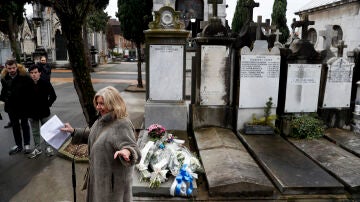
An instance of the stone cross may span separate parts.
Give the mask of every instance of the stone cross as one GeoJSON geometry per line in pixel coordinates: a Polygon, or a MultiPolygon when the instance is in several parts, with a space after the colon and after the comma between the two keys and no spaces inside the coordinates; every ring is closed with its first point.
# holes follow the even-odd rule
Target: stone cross
{"type": "Polygon", "coordinates": [[[330,49],[331,45],[331,40],[333,36],[332,27],[332,25],[326,25],[325,28],[325,30],[320,30],[319,32],[319,36],[323,37],[323,49],[328,50],[326,49],[330,49]]]}
{"type": "Polygon", "coordinates": [[[270,26],[270,24],[268,24],[269,22],[262,23],[262,16],[258,16],[257,21],[256,37],[256,40],[261,40],[261,35],[262,31],[261,29],[263,26],[267,27],[265,26],[270,26]]]}
{"type": "Polygon", "coordinates": [[[222,4],[223,2],[223,0],[208,0],[208,4],[212,4],[213,12],[213,17],[216,18],[217,16],[217,8],[218,4],[222,4]]]}
{"type": "Polygon", "coordinates": [[[338,44],[336,46],[338,49],[338,53],[337,57],[343,57],[343,49],[348,47],[347,46],[347,44],[346,46],[343,40],[339,40],[338,44]]]}
{"type": "Polygon", "coordinates": [[[252,1],[247,1],[247,3],[245,3],[244,7],[248,8],[248,19],[251,21],[249,22],[253,21],[253,8],[258,7],[259,7],[259,3],[254,2],[256,1],[250,0],[252,1]]]}
{"type": "Polygon", "coordinates": [[[301,31],[302,37],[302,39],[307,39],[308,33],[308,26],[310,25],[314,25],[315,23],[314,21],[310,21],[309,22],[308,17],[309,16],[305,15],[305,19],[302,21],[297,21],[294,19],[292,24],[291,26],[294,31],[296,27],[302,27],[302,33],[301,31]]]}
{"type": "Polygon", "coordinates": [[[279,43],[279,38],[281,34],[282,36],[282,33],[278,30],[280,29],[276,29],[276,32],[272,33],[276,35],[276,37],[275,42],[278,43],[279,43]]]}

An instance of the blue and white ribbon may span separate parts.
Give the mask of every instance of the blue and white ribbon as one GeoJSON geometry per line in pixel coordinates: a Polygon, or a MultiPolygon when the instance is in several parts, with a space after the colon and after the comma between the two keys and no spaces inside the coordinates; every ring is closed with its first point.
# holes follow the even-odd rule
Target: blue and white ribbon
{"type": "Polygon", "coordinates": [[[183,164],[182,168],[180,169],[179,173],[176,177],[170,189],[170,194],[173,196],[177,195],[180,196],[188,196],[192,194],[193,190],[193,174],[190,169],[189,169],[187,164],[183,164]]]}

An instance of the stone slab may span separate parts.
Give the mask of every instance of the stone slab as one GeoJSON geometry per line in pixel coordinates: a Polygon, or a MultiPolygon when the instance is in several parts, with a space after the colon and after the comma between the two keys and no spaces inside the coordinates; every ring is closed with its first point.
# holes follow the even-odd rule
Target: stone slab
{"type": "Polygon", "coordinates": [[[239,136],[252,153],[259,163],[271,178],[274,183],[282,194],[335,194],[344,193],[344,186],[314,162],[288,142],[279,136],[275,135],[274,136],[264,135],[245,135],[238,133],[239,136]]]}
{"type": "MultiPolygon", "coordinates": [[[[181,198],[179,197],[172,197],[170,194],[170,188],[175,178],[174,176],[170,175],[168,176],[168,180],[165,182],[160,184],[160,187],[156,188],[150,188],[148,183],[140,181],[140,175],[136,168],[133,177],[133,188],[132,186],[134,196],[143,197],[156,197],[160,196],[176,198],[181,198]]],[[[171,133],[175,135],[177,139],[185,140],[185,141],[184,145],[188,148],[190,148],[189,145],[188,135],[187,132],[183,131],[170,131],[171,133]]],[[[196,197],[198,193],[197,179],[196,181],[194,178],[193,183],[193,188],[194,186],[193,192],[191,197],[196,197]]],[[[142,129],[139,133],[140,137],[145,132],[142,129]]]]}
{"type": "Polygon", "coordinates": [[[341,182],[342,182],[349,191],[353,193],[360,193],[360,174],[359,170],[360,166],[360,158],[349,152],[348,152],[337,145],[330,142],[324,138],[309,140],[303,140],[289,139],[294,145],[308,155],[312,159],[320,165],[334,176],[341,182]]]}
{"type": "Polygon", "coordinates": [[[196,141],[199,152],[204,168],[209,190],[210,196],[261,196],[273,196],[275,189],[272,184],[259,167],[236,136],[231,130],[213,127],[199,129],[194,131],[196,141]]]}
{"type": "Polygon", "coordinates": [[[146,128],[152,124],[156,123],[164,126],[166,129],[171,130],[181,130],[186,131],[187,129],[188,116],[186,103],[184,102],[172,103],[157,103],[149,102],[149,101],[145,103],[145,123],[144,127],[146,128]]]}
{"type": "Polygon", "coordinates": [[[193,104],[192,104],[190,108],[191,110],[190,114],[191,116],[192,127],[196,129],[196,128],[209,127],[211,126],[218,127],[232,128],[232,125],[234,121],[233,114],[234,112],[232,107],[226,106],[201,106],[193,104]]]}
{"type": "Polygon", "coordinates": [[[339,145],[341,147],[359,157],[360,157],[360,136],[351,131],[337,128],[333,128],[326,130],[324,134],[326,136],[325,137],[339,145]]]}

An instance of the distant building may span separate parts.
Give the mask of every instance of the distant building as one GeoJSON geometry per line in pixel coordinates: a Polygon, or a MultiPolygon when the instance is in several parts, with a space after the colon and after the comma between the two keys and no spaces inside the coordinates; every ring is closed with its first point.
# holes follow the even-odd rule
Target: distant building
{"type": "Polygon", "coordinates": [[[4,65],[7,59],[7,58],[11,57],[12,54],[10,46],[10,42],[6,35],[4,35],[1,31],[0,33],[0,67],[4,65]]]}
{"type": "Polygon", "coordinates": [[[120,53],[125,55],[125,51],[127,53],[135,51],[135,47],[136,48],[134,43],[124,38],[123,35],[121,28],[120,23],[117,19],[110,19],[109,22],[112,28],[113,33],[114,35],[115,45],[114,52],[120,53]]]}
{"type": "Polygon", "coordinates": [[[346,57],[346,52],[354,50],[355,48],[359,48],[360,42],[359,31],[360,33],[360,0],[314,0],[305,5],[297,12],[295,14],[300,16],[300,19],[303,19],[305,15],[308,15],[310,21],[315,21],[314,25],[309,26],[308,39],[315,45],[315,49],[321,50],[329,48],[336,56],[337,52],[336,46],[340,40],[343,40],[347,46],[344,50],[344,57],[346,57]]]}
{"type": "MultiPolygon", "coordinates": [[[[62,32],[60,22],[53,8],[44,6],[39,3],[33,3],[33,16],[31,20],[27,20],[29,28],[34,27],[31,30],[33,34],[33,43],[36,50],[40,49],[45,51],[49,62],[56,66],[69,66],[69,59],[66,45],[66,41],[65,37],[62,32]]],[[[88,47],[94,46],[98,53],[102,53],[107,54],[107,50],[106,36],[104,32],[97,33],[90,32],[88,35],[88,47]]],[[[27,53],[30,49],[30,42],[25,38],[29,38],[30,34],[25,30],[28,30],[27,26],[24,26],[25,31],[23,35],[22,33],[21,40],[23,41],[22,45],[22,51],[27,53]]],[[[98,60],[98,56],[95,56],[96,60],[98,60]]],[[[32,58],[35,60],[37,58],[32,58]]]]}

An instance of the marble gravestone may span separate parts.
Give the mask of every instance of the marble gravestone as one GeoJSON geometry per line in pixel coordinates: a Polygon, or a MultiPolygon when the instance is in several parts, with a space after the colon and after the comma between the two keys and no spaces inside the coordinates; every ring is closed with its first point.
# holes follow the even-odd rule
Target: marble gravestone
{"type": "Polygon", "coordinates": [[[183,70],[184,62],[184,46],[180,45],[150,45],[149,53],[150,57],[149,61],[150,63],[150,67],[149,71],[150,75],[150,85],[152,89],[149,93],[149,99],[152,100],[182,100],[183,96],[183,82],[184,68],[183,70]]]}
{"type": "Polygon", "coordinates": [[[225,58],[229,57],[229,50],[226,46],[212,45],[203,45],[201,52],[201,73],[200,96],[200,105],[224,105],[228,104],[228,99],[224,99],[226,96],[226,74],[227,76],[226,69],[226,62],[225,58]]]}
{"type": "Polygon", "coordinates": [[[287,83],[286,88],[285,111],[287,113],[312,112],[317,112],[319,93],[320,84],[321,68],[321,64],[289,64],[288,67],[287,83]]]}
{"type": "Polygon", "coordinates": [[[275,113],[277,105],[279,84],[280,66],[280,53],[279,48],[275,47],[270,51],[268,49],[268,43],[264,40],[256,40],[252,52],[247,46],[241,49],[240,75],[239,104],[238,112],[237,129],[242,129],[244,124],[252,120],[252,116],[254,115],[258,118],[264,116],[264,107],[271,96],[273,104],[271,111],[275,113]]]}
{"type": "Polygon", "coordinates": [[[325,88],[324,99],[322,107],[325,108],[349,108],[350,106],[351,94],[351,90],[353,74],[353,69],[355,64],[350,62],[344,58],[334,58],[327,63],[329,67],[326,82],[325,88]]]}

